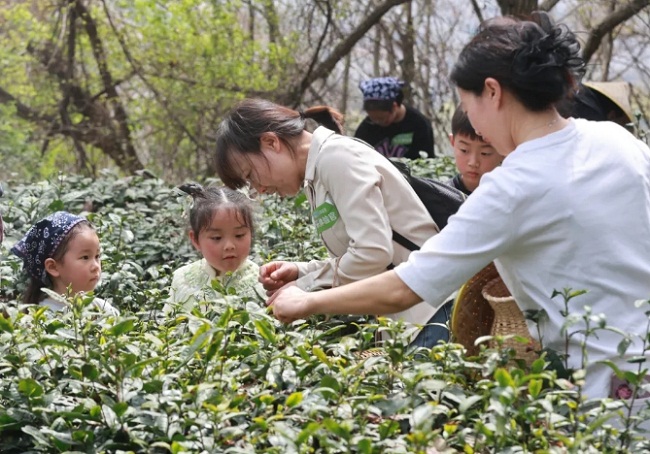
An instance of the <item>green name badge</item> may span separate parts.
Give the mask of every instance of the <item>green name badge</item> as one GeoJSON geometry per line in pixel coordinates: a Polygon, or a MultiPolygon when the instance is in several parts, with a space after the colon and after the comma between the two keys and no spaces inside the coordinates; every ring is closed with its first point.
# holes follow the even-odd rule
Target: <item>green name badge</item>
{"type": "Polygon", "coordinates": [[[336,223],[339,218],[339,214],[337,209],[332,203],[326,202],[319,206],[314,210],[312,215],[314,223],[319,234],[321,234],[326,230],[332,227],[336,223]]]}
{"type": "Polygon", "coordinates": [[[391,141],[392,146],[393,145],[411,145],[413,138],[414,132],[409,132],[411,133],[405,133],[399,134],[393,137],[391,141]]]}

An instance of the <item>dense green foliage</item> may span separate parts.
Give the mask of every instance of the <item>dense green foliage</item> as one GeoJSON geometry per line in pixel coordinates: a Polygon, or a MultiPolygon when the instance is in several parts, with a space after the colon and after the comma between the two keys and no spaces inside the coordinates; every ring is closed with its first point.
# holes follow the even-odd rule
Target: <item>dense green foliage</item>
{"type": "MultiPolygon", "coordinates": [[[[506,352],[486,349],[476,358],[467,358],[459,344],[447,344],[418,352],[407,350],[403,327],[387,320],[352,325],[337,318],[316,318],[284,326],[270,316],[261,301],[246,300],[224,288],[224,299],[210,302],[208,310],[186,312],[165,302],[171,271],[196,257],[184,232],[187,200],[163,181],[143,175],[124,179],[107,173],[97,180],[71,176],[31,185],[9,184],[0,205],[9,235],[3,246],[0,267],[0,294],[6,313],[0,319],[0,453],[44,452],[273,452],[278,453],[305,452],[639,452],[650,447],[631,422],[629,430],[613,429],[611,416],[626,409],[624,403],[605,400],[582,402],[576,380],[559,379],[542,358],[528,368],[516,366],[506,352]],[[103,281],[96,293],[121,309],[122,315],[116,319],[84,309],[93,297],[72,299],[70,312],[52,319],[41,309],[16,304],[23,285],[19,261],[6,250],[37,219],[59,208],[78,213],[85,209],[100,233],[103,250],[103,281]],[[377,329],[393,331],[395,337],[383,347],[386,354],[361,360],[355,353],[371,347],[377,329]]],[[[313,234],[304,197],[282,200],[271,196],[261,202],[254,259],[287,258],[310,259],[326,253],[313,234]]],[[[450,160],[418,161],[416,172],[448,177],[452,169],[450,160]]]]}

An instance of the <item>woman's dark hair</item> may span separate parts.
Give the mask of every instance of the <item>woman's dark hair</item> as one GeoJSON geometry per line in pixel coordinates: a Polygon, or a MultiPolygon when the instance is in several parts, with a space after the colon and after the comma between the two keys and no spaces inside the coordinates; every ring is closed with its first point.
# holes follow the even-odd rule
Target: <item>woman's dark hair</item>
{"type": "Polygon", "coordinates": [[[564,26],[556,26],[546,12],[534,12],[528,20],[522,20],[509,17],[496,18],[483,23],[478,32],[462,51],[450,75],[451,81],[460,88],[479,95],[483,92],[485,79],[490,77],[495,79],[527,108],[533,111],[542,111],[564,98],[580,80],[584,72],[584,62],[579,55],[580,46],[574,34],[564,26]]]}
{"type": "MultiPolygon", "coordinates": [[[[68,250],[71,242],[83,229],[87,228],[94,230],[93,224],[86,220],[81,221],[71,229],[49,258],[51,258],[58,262],[62,261],[64,256],[68,250]]],[[[23,297],[23,303],[26,304],[37,305],[44,299],[45,295],[41,290],[43,283],[30,275],[28,284],[23,297]]],[[[48,274],[48,287],[51,287],[51,280],[48,274]]]]}
{"type": "Polygon", "coordinates": [[[483,141],[482,137],[476,134],[475,130],[471,124],[468,117],[464,111],[460,106],[457,106],[455,111],[452,117],[451,124],[451,130],[454,137],[458,135],[462,135],[476,141],[483,141]]]}
{"type": "Polygon", "coordinates": [[[190,210],[189,215],[190,227],[197,239],[203,229],[209,228],[216,212],[221,209],[233,209],[241,223],[251,231],[251,236],[253,236],[255,227],[254,223],[253,204],[247,195],[240,191],[233,190],[226,187],[204,187],[195,183],[190,183],[177,187],[182,191],[191,196],[193,200],[193,204],[190,210]]]}
{"type": "Polygon", "coordinates": [[[216,147],[216,166],[219,177],[226,186],[235,189],[244,187],[246,183],[238,167],[230,157],[235,153],[246,155],[262,155],[260,147],[260,139],[263,133],[272,132],[294,153],[293,142],[305,129],[306,120],[311,119],[339,134],[343,133],[343,116],[331,107],[323,106],[312,107],[302,112],[291,109],[263,99],[246,99],[238,104],[221,123],[217,132],[216,147]]]}

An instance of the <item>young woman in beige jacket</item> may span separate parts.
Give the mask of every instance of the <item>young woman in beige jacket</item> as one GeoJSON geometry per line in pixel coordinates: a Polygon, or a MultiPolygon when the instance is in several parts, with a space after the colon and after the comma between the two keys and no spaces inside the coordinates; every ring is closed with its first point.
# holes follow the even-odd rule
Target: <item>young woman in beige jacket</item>
{"type": "MultiPolygon", "coordinates": [[[[260,193],[292,196],[304,189],[312,209],[313,221],[330,255],[329,259],[306,262],[270,262],[260,268],[260,280],[270,296],[285,285],[295,285],[307,292],[345,285],[378,274],[407,260],[410,251],[392,240],[393,229],[419,246],[438,232],[438,228],[421,201],[396,167],[364,142],[340,135],[342,115],[327,106],[316,107],[299,112],[262,99],[247,99],[236,106],[219,127],[216,153],[218,174],[225,185],[236,189],[249,185],[260,193]],[[322,125],[312,133],[306,129],[306,121],[310,118],[322,125]]],[[[425,303],[388,316],[414,325],[428,325],[421,331],[415,331],[413,345],[431,347],[441,339],[448,340],[447,328],[429,323],[447,323],[450,307],[437,310],[425,303]]]]}

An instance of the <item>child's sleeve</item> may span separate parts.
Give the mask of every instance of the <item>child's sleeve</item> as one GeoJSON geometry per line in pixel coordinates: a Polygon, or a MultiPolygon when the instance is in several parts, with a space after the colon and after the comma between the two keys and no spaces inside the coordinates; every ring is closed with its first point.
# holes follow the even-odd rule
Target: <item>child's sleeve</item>
{"type": "Polygon", "coordinates": [[[257,301],[264,301],[266,298],[266,292],[259,280],[259,266],[251,260],[247,259],[233,276],[232,280],[224,282],[226,287],[233,287],[239,296],[252,298],[257,301]]]}

